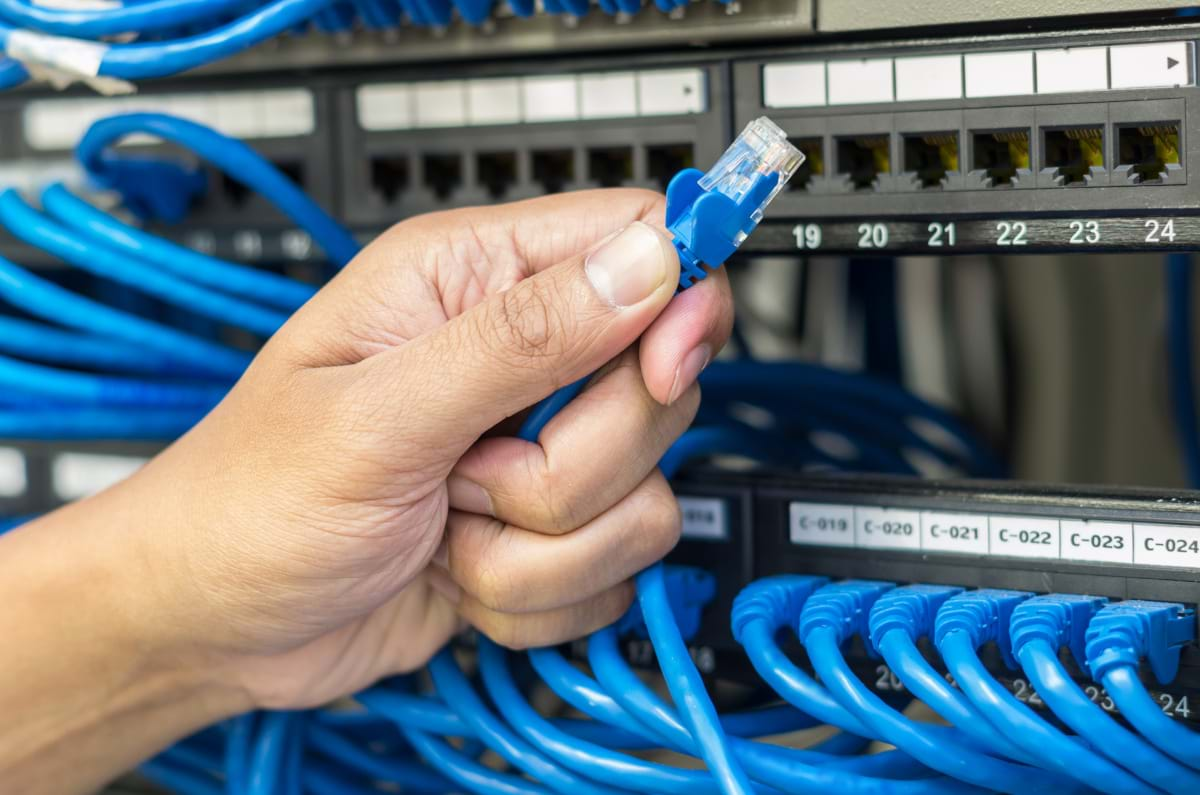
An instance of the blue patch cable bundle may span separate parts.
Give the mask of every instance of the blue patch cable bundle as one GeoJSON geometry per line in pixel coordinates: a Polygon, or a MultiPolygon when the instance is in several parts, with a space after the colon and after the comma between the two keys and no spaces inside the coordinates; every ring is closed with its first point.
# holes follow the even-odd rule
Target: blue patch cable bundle
{"type": "MultiPolygon", "coordinates": [[[[755,708],[719,715],[685,646],[715,592],[714,577],[701,569],[656,565],[638,577],[638,601],[624,619],[587,639],[588,674],[551,648],[517,657],[480,638],[476,682],[445,649],[422,676],[393,679],[357,695],[355,708],[245,715],[185,740],[144,765],[147,776],[184,795],[283,793],[463,792],[512,795],[647,793],[1147,793],[1200,791],[1200,735],[1164,714],[1144,687],[1143,668],[1163,683],[1175,677],[1181,649],[1195,641],[1195,615],[1182,604],[993,590],[790,575],[752,581],[733,605],[732,633],[772,695],[755,708]],[[945,725],[915,721],[865,687],[845,662],[848,644],[884,658],[909,691],[945,719],[945,725]],[[998,684],[979,655],[993,649],[1033,681],[1050,712],[1037,714],[998,684]],[[649,638],[668,687],[669,700],[646,686],[621,655],[621,638],[649,638]],[[1126,720],[1120,723],[1096,707],[1062,667],[1065,653],[1104,687],[1126,720]],[[534,709],[526,694],[537,679],[585,717],[548,719],[534,709]],[[839,730],[817,746],[798,750],[753,739],[825,724],[839,730]],[[703,768],[677,767],[645,758],[648,749],[665,749],[703,760],[703,768]],[[815,676],[796,662],[795,645],[802,646],[815,676]],[[866,754],[872,740],[895,748],[866,754]],[[501,763],[480,761],[490,751],[501,763]]],[[[168,324],[87,296],[0,259],[0,386],[0,435],[52,439],[171,439],[195,423],[235,381],[252,355],[201,331],[203,324],[168,324]]],[[[669,476],[687,459],[726,454],[796,468],[916,474],[915,453],[965,475],[1002,476],[1004,468],[957,419],[889,383],[808,364],[758,362],[745,357],[715,364],[703,376],[705,398],[698,421],[660,462],[669,476]],[[851,444],[836,457],[812,440],[820,433],[836,433],[851,444]],[[768,427],[743,421],[747,404],[771,419],[768,427]]],[[[191,316],[266,338],[315,291],[309,285],[190,251],[117,220],[61,185],[48,185],[34,204],[13,190],[0,193],[0,220],[14,235],[104,282],[139,293],[191,316]]],[[[107,119],[93,126],[79,146],[78,157],[98,187],[118,192],[141,215],[158,215],[196,175],[170,162],[125,159],[111,147],[127,134],[150,133],[198,153],[274,201],[341,266],[358,250],[353,238],[252,150],[199,125],[162,115],[135,114],[107,119]]],[[[753,122],[710,172],[683,171],[668,189],[668,221],[683,263],[681,290],[720,264],[756,226],[766,205],[800,161],[774,124],[753,122]]],[[[537,406],[521,433],[528,439],[578,390],[577,384],[537,406]]]]}
{"type": "MultiPolygon", "coordinates": [[[[171,75],[226,58],[276,36],[314,31],[332,34],[364,29],[386,31],[408,26],[441,30],[459,19],[471,26],[483,26],[501,7],[500,0],[203,0],[151,0],[71,8],[30,0],[0,0],[0,49],[5,57],[0,63],[0,88],[16,86],[31,79],[47,81],[60,87],[81,81],[107,94],[133,90],[129,82],[171,75]]],[[[504,11],[519,19],[540,14],[579,19],[593,11],[592,0],[504,0],[504,11]]],[[[595,11],[626,21],[643,12],[643,0],[597,0],[595,11]]],[[[656,13],[682,13],[689,0],[655,0],[656,13]]],[[[726,5],[731,0],[711,0],[726,5]]]]}

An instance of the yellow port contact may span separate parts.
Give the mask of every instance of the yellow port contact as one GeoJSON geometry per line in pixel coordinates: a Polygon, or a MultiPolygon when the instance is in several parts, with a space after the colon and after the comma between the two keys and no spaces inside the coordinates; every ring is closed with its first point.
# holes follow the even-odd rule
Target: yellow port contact
{"type": "Polygon", "coordinates": [[[870,151],[874,167],[877,173],[891,173],[889,140],[887,136],[872,136],[870,137],[862,137],[853,139],[854,144],[859,147],[870,151]]]}
{"type": "Polygon", "coordinates": [[[1063,131],[1064,136],[1078,143],[1082,160],[1085,165],[1100,168],[1104,166],[1103,145],[1103,131],[1099,128],[1071,128],[1063,131]]]}
{"type": "Polygon", "coordinates": [[[1000,131],[991,133],[992,137],[997,141],[1007,144],[1010,165],[1014,168],[1019,169],[1030,169],[1030,157],[1029,134],[1027,130],[1013,130],[1011,131],[1000,131]]]}
{"type": "Polygon", "coordinates": [[[824,161],[824,147],[821,139],[803,139],[796,142],[796,146],[805,155],[805,166],[813,176],[821,176],[825,174],[824,161]]]}
{"type": "Polygon", "coordinates": [[[1158,158],[1164,163],[1180,163],[1179,146],[1179,128],[1175,125],[1162,125],[1154,126],[1139,127],[1138,132],[1144,136],[1152,138],[1154,143],[1155,152],[1158,158]]]}
{"type": "Polygon", "coordinates": [[[929,146],[936,148],[941,166],[948,172],[954,172],[958,170],[959,164],[959,158],[957,136],[953,133],[942,133],[921,135],[922,142],[929,146]]]}

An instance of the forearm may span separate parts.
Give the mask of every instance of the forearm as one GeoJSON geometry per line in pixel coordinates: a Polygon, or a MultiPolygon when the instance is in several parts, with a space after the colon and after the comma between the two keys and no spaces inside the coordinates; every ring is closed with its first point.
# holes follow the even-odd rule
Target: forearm
{"type": "Polygon", "coordinates": [[[243,708],[237,692],[222,685],[218,667],[207,665],[182,643],[170,600],[153,581],[158,573],[139,547],[139,516],[119,491],[58,511],[0,539],[0,731],[0,778],[6,791],[45,794],[89,792],[184,735],[243,708]]]}

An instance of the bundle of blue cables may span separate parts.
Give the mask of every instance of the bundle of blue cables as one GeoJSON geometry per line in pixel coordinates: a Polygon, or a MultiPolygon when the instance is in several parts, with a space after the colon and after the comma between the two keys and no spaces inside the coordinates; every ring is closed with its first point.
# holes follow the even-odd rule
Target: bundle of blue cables
{"type": "MultiPolygon", "coordinates": [[[[78,61],[67,54],[82,54],[93,66],[90,76],[128,81],[171,75],[225,58],[282,34],[313,30],[328,34],[358,30],[393,30],[405,26],[444,29],[458,17],[469,25],[480,26],[490,19],[500,0],[187,0],[140,0],[93,7],[66,8],[30,0],[0,0],[0,49],[9,57],[0,62],[0,87],[17,86],[30,78],[29,67],[78,68],[78,61]]],[[[539,13],[583,17],[592,10],[591,0],[506,0],[507,11],[523,19],[539,13]]],[[[599,12],[612,16],[632,17],[642,11],[642,0],[597,0],[599,12]]],[[[668,13],[687,5],[687,0],[655,0],[655,7],[668,13]]]]}
{"type": "MultiPolygon", "coordinates": [[[[829,720],[820,707],[767,703],[748,711],[719,715],[685,645],[713,594],[712,577],[702,571],[656,565],[638,576],[638,600],[625,619],[588,639],[589,676],[551,648],[516,658],[481,637],[477,647],[479,683],[472,682],[449,648],[436,656],[425,675],[389,681],[356,696],[354,708],[245,715],[180,742],[144,766],[146,775],[181,794],[379,792],[399,785],[405,792],[545,793],[952,792],[973,791],[908,752],[860,754],[875,733],[861,721],[829,720]],[[653,646],[671,698],[666,700],[640,682],[621,654],[621,637],[646,637],[653,646]],[[803,751],[751,740],[828,723],[845,730],[803,751]],[[586,718],[545,718],[528,703],[533,686],[546,686],[586,718]],[[706,769],[675,767],[628,753],[661,748],[703,760],[706,769]]],[[[239,377],[253,351],[71,291],[52,279],[0,258],[0,301],[9,312],[0,318],[0,435],[54,439],[171,439],[197,422],[239,377]]],[[[686,461],[723,455],[793,467],[911,473],[930,457],[946,468],[972,475],[1002,475],[1002,465],[956,418],[890,383],[806,363],[716,362],[702,378],[706,396],[699,420],[668,452],[659,465],[669,477],[686,461]]],[[[35,206],[14,190],[0,192],[0,223],[17,237],[106,283],[143,294],[160,305],[265,339],[316,291],[313,286],[197,253],[118,220],[60,184],[43,189],[35,206]]],[[[322,246],[335,265],[344,265],[358,249],[352,236],[252,150],[197,124],[162,115],[134,114],[102,120],[89,130],[77,153],[98,186],[122,191],[124,164],[110,147],[126,134],[151,133],[199,154],[273,201],[322,246]]],[[[570,396],[568,391],[534,409],[521,433],[529,440],[570,396]]]]}

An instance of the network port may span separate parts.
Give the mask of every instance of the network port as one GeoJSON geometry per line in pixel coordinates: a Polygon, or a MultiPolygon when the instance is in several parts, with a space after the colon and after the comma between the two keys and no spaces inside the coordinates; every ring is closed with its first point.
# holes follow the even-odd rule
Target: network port
{"type": "Polygon", "coordinates": [[[1042,169],[1052,171],[1055,184],[1060,186],[1087,185],[1092,181],[1094,173],[1104,168],[1104,137],[1103,128],[1099,126],[1089,126],[1043,130],[1042,169]]]}
{"type": "Polygon", "coordinates": [[[571,149],[557,149],[532,152],[532,174],[533,180],[540,184],[545,194],[561,193],[575,178],[574,153],[571,149]]]}
{"type": "Polygon", "coordinates": [[[947,186],[950,174],[959,172],[959,155],[958,134],[954,132],[936,132],[934,133],[906,134],[903,138],[903,155],[904,171],[911,181],[913,186],[923,190],[936,190],[943,189],[947,186]]]}
{"type": "Polygon", "coordinates": [[[824,144],[822,138],[801,138],[792,140],[792,144],[804,154],[805,160],[797,170],[788,184],[788,189],[796,191],[806,191],[810,189],[814,180],[823,177],[825,173],[824,144]]]}
{"type": "Polygon", "coordinates": [[[870,191],[880,189],[880,176],[890,173],[891,168],[890,144],[888,135],[866,135],[836,139],[836,153],[838,174],[856,191],[870,191]]]}
{"type": "Polygon", "coordinates": [[[517,153],[509,151],[483,152],[477,154],[476,159],[477,180],[492,199],[501,199],[517,181],[517,153]]]}
{"type": "Polygon", "coordinates": [[[1012,187],[1020,182],[1021,178],[1030,174],[1030,134],[1028,130],[1017,129],[980,132],[974,132],[972,138],[972,168],[987,187],[1012,187]]]}
{"type": "Polygon", "coordinates": [[[423,185],[430,190],[439,201],[446,201],[463,183],[462,163],[461,158],[458,154],[427,154],[422,157],[423,177],[423,185]]]}
{"type": "MultiPolygon", "coordinates": [[[[230,207],[237,208],[243,207],[252,195],[251,189],[234,176],[222,172],[220,184],[223,196],[230,207]]],[[[304,164],[297,160],[274,160],[270,163],[292,182],[300,187],[304,187],[304,164]]]]}
{"type": "Polygon", "coordinates": [[[692,144],[669,144],[648,146],[646,150],[647,166],[647,174],[650,179],[656,181],[664,192],[671,180],[678,171],[694,166],[694,148],[692,144]]]}
{"type": "Polygon", "coordinates": [[[587,153],[588,173],[589,181],[603,188],[615,187],[625,184],[633,179],[633,167],[634,155],[632,147],[606,147],[589,149],[587,153]]]}
{"type": "Polygon", "coordinates": [[[1127,180],[1134,184],[1158,184],[1168,180],[1172,172],[1181,169],[1180,146],[1180,125],[1175,123],[1144,124],[1124,125],[1117,128],[1117,143],[1118,169],[1125,172],[1127,180]]]}
{"type": "Polygon", "coordinates": [[[387,204],[394,204],[403,192],[409,188],[411,179],[408,156],[379,156],[371,157],[369,163],[370,175],[370,181],[373,192],[387,204]]]}

